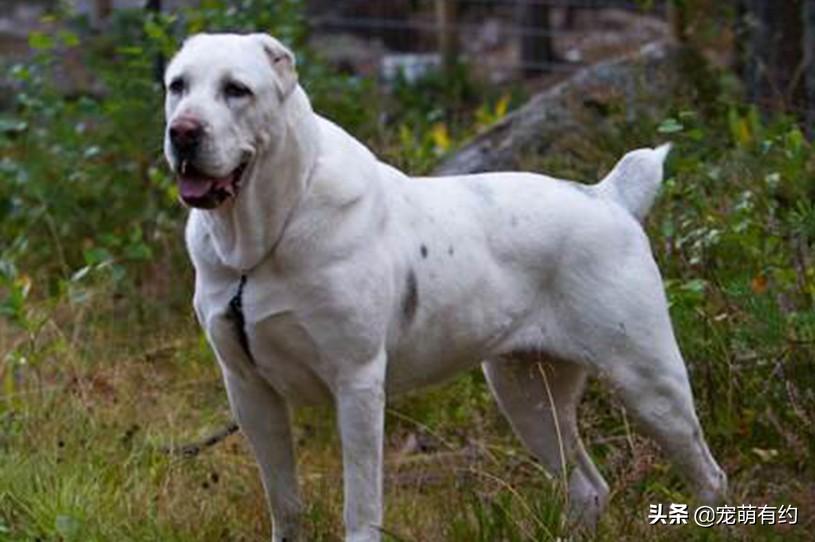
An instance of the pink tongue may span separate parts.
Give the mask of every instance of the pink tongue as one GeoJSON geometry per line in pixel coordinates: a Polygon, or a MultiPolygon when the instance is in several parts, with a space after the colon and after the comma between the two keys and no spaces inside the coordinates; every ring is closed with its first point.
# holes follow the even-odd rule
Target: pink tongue
{"type": "Polygon", "coordinates": [[[199,174],[188,175],[179,176],[179,190],[182,197],[188,199],[197,199],[205,196],[214,189],[226,191],[230,195],[234,196],[235,192],[233,183],[234,177],[234,173],[221,178],[204,176],[199,174]]]}
{"type": "Polygon", "coordinates": [[[182,176],[179,180],[179,187],[180,195],[185,198],[192,199],[203,197],[209,192],[215,182],[215,179],[200,177],[188,177],[182,176]]]}

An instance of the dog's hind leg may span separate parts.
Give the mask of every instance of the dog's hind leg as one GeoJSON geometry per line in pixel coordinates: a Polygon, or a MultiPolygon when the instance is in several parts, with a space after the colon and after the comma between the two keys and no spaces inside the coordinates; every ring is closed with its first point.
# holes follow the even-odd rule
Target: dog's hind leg
{"type": "Polygon", "coordinates": [[[552,348],[565,358],[578,360],[594,369],[618,391],[625,405],[646,432],[656,440],[694,486],[699,498],[707,503],[723,499],[726,488],[726,477],[713,458],[705,441],[695,410],[688,374],[673,332],[660,277],[653,260],[630,250],[628,259],[622,257],[568,277],[560,292],[567,292],[558,299],[556,329],[552,348]]]}
{"type": "Polygon", "coordinates": [[[496,400],[519,439],[554,477],[565,479],[568,465],[574,464],[568,483],[570,517],[589,527],[594,527],[606,503],[609,491],[607,485],[586,451],[578,435],[576,412],[586,379],[586,371],[576,364],[562,361],[551,362],[535,354],[526,354],[521,359],[501,358],[484,362],[483,369],[496,400]]]}
{"type": "Polygon", "coordinates": [[[634,340],[640,344],[628,352],[625,359],[612,355],[604,374],[619,393],[625,405],[646,432],[658,442],[662,448],[680,468],[681,473],[691,482],[699,499],[708,504],[719,502],[725,497],[727,483],[725,474],[716,463],[703,436],[702,430],[695,411],[688,375],[680,354],[675,346],[662,353],[654,343],[641,342],[634,340]]]}

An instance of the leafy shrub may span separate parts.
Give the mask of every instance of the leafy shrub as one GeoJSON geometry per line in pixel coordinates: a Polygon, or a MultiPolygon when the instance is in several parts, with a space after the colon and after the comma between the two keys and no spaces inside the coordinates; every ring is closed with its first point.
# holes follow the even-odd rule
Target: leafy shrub
{"type": "MultiPolygon", "coordinates": [[[[66,291],[65,281],[113,280],[120,290],[134,287],[156,259],[155,251],[181,245],[179,228],[184,212],[177,202],[177,189],[162,161],[163,95],[157,71],[159,60],[169,58],[184,36],[200,31],[269,31],[297,48],[303,46],[306,32],[301,1],[246,0],[239,3],[207,0],[199,8],[172,15],[153,15],[140,10],[115,12],[109,33],[99,36],[86,35],[82,21],[68,19],[57,37],[34,32],[29,43],[36,52],[32,59],[9,67],[12,78],[18,90],[13,109],[0,119],[0,236],[4,241],[0,249],[3,282],[0,296],[6,296],[6,312],[21,309],[22,290],[14,284],[24,275],[40,298],[66,291]],[[55,83],[64,55],[78,56],[95,79],[78,93],[68,94],[55,83]]],[[[307,50],[300,58],[301,79],[310,87],[317,106],[325,105],[352,129],[362,127],[372,116],[360,95],[372,93],[372,87],[349,77],[333,76],[307,50]]]]}

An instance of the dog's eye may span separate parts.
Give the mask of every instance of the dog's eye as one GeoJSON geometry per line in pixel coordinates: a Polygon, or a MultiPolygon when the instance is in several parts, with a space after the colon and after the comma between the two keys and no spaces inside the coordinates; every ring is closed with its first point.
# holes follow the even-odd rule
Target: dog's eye
{"type": "Polygon", "coordinates": [[[184,92],[185,88],[185,83],[182,79],[178,78],[173,80],[168,86],[168,91],[172,94],[180,94],[184,92]]]}
{"type": "Polygon", "coordinates": [[[252,92],[249,88],[242,84],[235,82],[229,82],[224,85],[223,91],[225,98],[243,98],[252,96],[252,92]]]}

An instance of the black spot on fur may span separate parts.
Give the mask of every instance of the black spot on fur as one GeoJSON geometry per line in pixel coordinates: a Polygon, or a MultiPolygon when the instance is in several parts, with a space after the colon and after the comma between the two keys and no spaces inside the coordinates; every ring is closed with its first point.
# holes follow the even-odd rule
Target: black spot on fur
{"type": "Polygon", "coordinates": [[[418,296],[418,288],[417,279],[414,271],[411,269],[407,274],[405,287],[402,300],[402,311],[405,324],[409,324],[413,319],[417,310],[419,301],[418,296]]]}
{"type": "Polygon", "coordinates": [[[451,257],[454,253],[454,248],[451,244],[448,249],[448,253],[451,257]]]}
{"type": "Polygon", "coordinates": [[[420,248],[420,250],[422,258],[426,258],[428,255],[428,248],[425,246],[427,245],[422,244],[420,248]]]}

